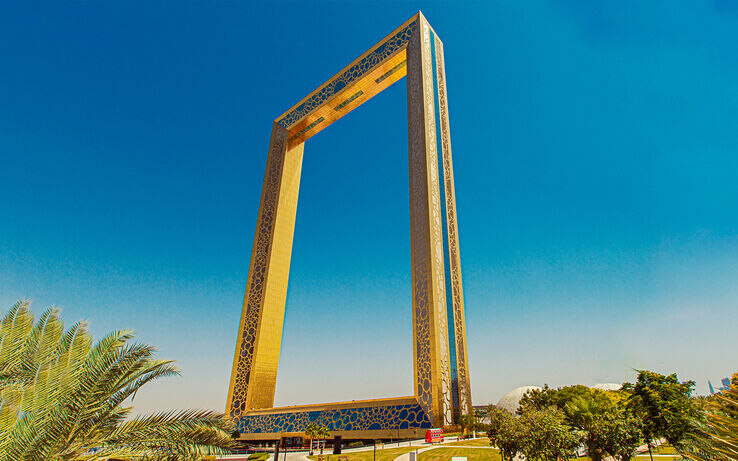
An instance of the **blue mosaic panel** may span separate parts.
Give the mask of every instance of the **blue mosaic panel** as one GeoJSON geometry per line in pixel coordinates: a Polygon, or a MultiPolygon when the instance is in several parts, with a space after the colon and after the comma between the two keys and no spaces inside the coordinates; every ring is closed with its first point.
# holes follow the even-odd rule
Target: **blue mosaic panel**
{"type": "Polygon", "coordinates": [[[274,433],[303,432],[308,424],[315,423],[327,427],[329,431],[356,431],[402,429],[423,428],[431,428],[430,420],[419,404],[380,406],[358,408],[332,409],[312,411],[305,411],[258,415],[249,415],[238,417],[236,429],[241,433],[274,433]]]}
{"type": "Polygon", "coordinates": [[[387,59],[405,47],[417,26],[417,22],[413,21],[379,46],[360,61],[352,66],[327,84],[304,102],[276,122],[285,128],[289,128],[304,117],[319,107],[327,100],[335,95],[352,83],[371,71],[387,59]]]}

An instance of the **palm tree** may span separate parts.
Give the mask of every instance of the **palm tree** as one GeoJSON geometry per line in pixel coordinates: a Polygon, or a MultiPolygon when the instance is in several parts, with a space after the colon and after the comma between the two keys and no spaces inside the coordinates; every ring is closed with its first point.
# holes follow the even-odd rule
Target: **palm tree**
{"type": "Polygon", "coordinates": [[[311,455],[313,454],[313,450],[312,443],[313,439],[316,438],[317,427],[319,426],[315,425],[317,424],[311,423],[306,426],[306,427],[304,432],[307,438],[308,436],[309,440],[309,454],[311,455]]]}
{"type": "Polygon", "coordinates": [[[699,440],[694,443],[691,452],[687,454],[691,459],[701,460],[705,459],[732,460],[738,459],[738,372],[732,375],[731,386],[726,390],[709,398],[712,401],[707,404],[707,419],[704,431],[698,436],[699,440]]]}
{"type": "Polygon", "coordinates": [[[324,443],[321,444],[320,451],[320,455],[323,455],[323,451],[325,446],[325,439],[326,439],[330,437],[330,433],[327,427],[321,425],[317,429],[316,434],[319,439],[324,443]]]}
{"type": "Polygon", "coordinates": [[[319,441],[320,448],[320,455],[323,455],[324,444],[324,440],[330,437],[330,433],[327,427],[315,423],[311,423],[306,426],[305,433],[310,439],[310,454],[312,454],[312,440],[315,439],[319,441]],[[320,441],[323,441],[321,445],[320,441]]]}
{"type": "Polygon", "coordinates": [[[155,348],[142,344],[132,343],[133,335],[128,331],[115,331],[94,343],[84,323],[78,322],[66,331],[58,311],[52,308],[45,311],[35,323],[27,301],[18,301],[5,316],[0,323],[0,460],[99,460],[111,458],[184,459],[199,459],[205,454],[225,453],[234,446],[229,434],[233,427],[223,415],[212,411],[187,410],[162,412],[146,416],[131,417],[132,406],[127,404],[142,386],[156,379],[180,374],[172,362],[154,359],[155,348]]]}

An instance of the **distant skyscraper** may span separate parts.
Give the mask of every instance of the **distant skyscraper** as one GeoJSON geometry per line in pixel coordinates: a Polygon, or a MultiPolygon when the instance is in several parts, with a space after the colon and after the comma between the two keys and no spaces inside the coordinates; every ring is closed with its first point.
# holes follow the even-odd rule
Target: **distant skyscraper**
{"type": "MultiPolygon", "coordinates": [[[[729,389],[731,384],[730,378],[725,377],[727,378],[722,378],[721,381],[722,387],[718,388],[718,391],[724,391],[729,389]]],[[[713,386],[709,380],[708,379],[708,384],[709,390],[711,394],[714,394],[719,393],[714,390],[713,386]]]]}

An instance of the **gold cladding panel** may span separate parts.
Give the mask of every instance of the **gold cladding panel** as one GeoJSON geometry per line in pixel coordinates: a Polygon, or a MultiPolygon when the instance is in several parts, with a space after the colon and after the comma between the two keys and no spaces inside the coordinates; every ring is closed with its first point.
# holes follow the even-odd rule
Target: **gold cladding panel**
{"type": "Polygon", "coordinates": [[[290,264],[303,155],[304,144],[300,143],[287,149],[284,160],[278,206],[273,238],[262,316],[258,328],[255,346],[254,368],[248,388],[255,390],[247,401],[247,408],[264,408],[272,406],[279,358],[290,264]]]}
{"type": "MultiPolygon", "coordinates": [[[[422,15],[419,13],[275,121],[265,177],[227,405],[227,413],[237,417],[265,413],[277,414],[286,410],[272,408],[277,372],[303,152],[303,142],[404,76],[408,77],[408,120],[410,180],[414,380],[414,397],[317,405],[327,410],[354,405],[386,405],[410,399],[424,409],[435,425],[449,425],[454,410],[450,372],[448,328],[454,328],[457,363],[461,414],[471,410],[460,264],[442,43],[422,15]],[[448,318],[443,245],[448,242],[451,296],[453,300],[453,325],[447,325],[448,318]],[[364,68],[367,62],[373,66],[357,78],[355,69],[364,68]],[[434,98],[437,89],[440,108],[437,114],[434,98]],[[338,79],[348,83],[338,91],[338,79]],[[445,192],[443,197],[438,193],[442,181],[445,192]],[[439,125],[441,142],[437,141],[437,121],[439,125]],[[443,220],[447,226],[448,235],[444,235],[443,220]]],[[[316,406],[289,407],[293,412],[316,406]]]]}
{"type": "Polygon", "coordinates": [[[297,143],[305,141],[368,100],[405,76],[407,71],[405,63],[406,59],[406,50],[402,49],[393,57],[389,59],[355,83],[344,89],[318,109],[290,128],[290,144],[297,143]],[[302,134],[298,134],[306,127],[321,119],[317,125],[302,134]],[[376,80],[396,68],[396,70],[390,75],[377,84],[376,80]]]}

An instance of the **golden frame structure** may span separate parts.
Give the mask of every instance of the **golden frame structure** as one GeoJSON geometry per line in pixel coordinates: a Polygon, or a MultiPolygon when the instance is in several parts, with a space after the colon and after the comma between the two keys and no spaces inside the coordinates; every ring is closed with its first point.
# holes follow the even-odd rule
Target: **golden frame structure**
{"type": "Polygon", "coordinates": [[[450,137],[443,45],[423,15],[419,12],[305,98],[274,121],[228,395],[226,413],[237,420],[237,429],[245,439],[271,439],[302,434],[307,424],[316,422],[327,426],[332,434],[352,438],[413,437],[424,434],[426,428],[451,425],[459,415],[471,412],[471,398],[450,137]],[[414,395],[407,397],[273,408],[304,145],[306,140],[407,75],[414,371],[414,395]]]}

